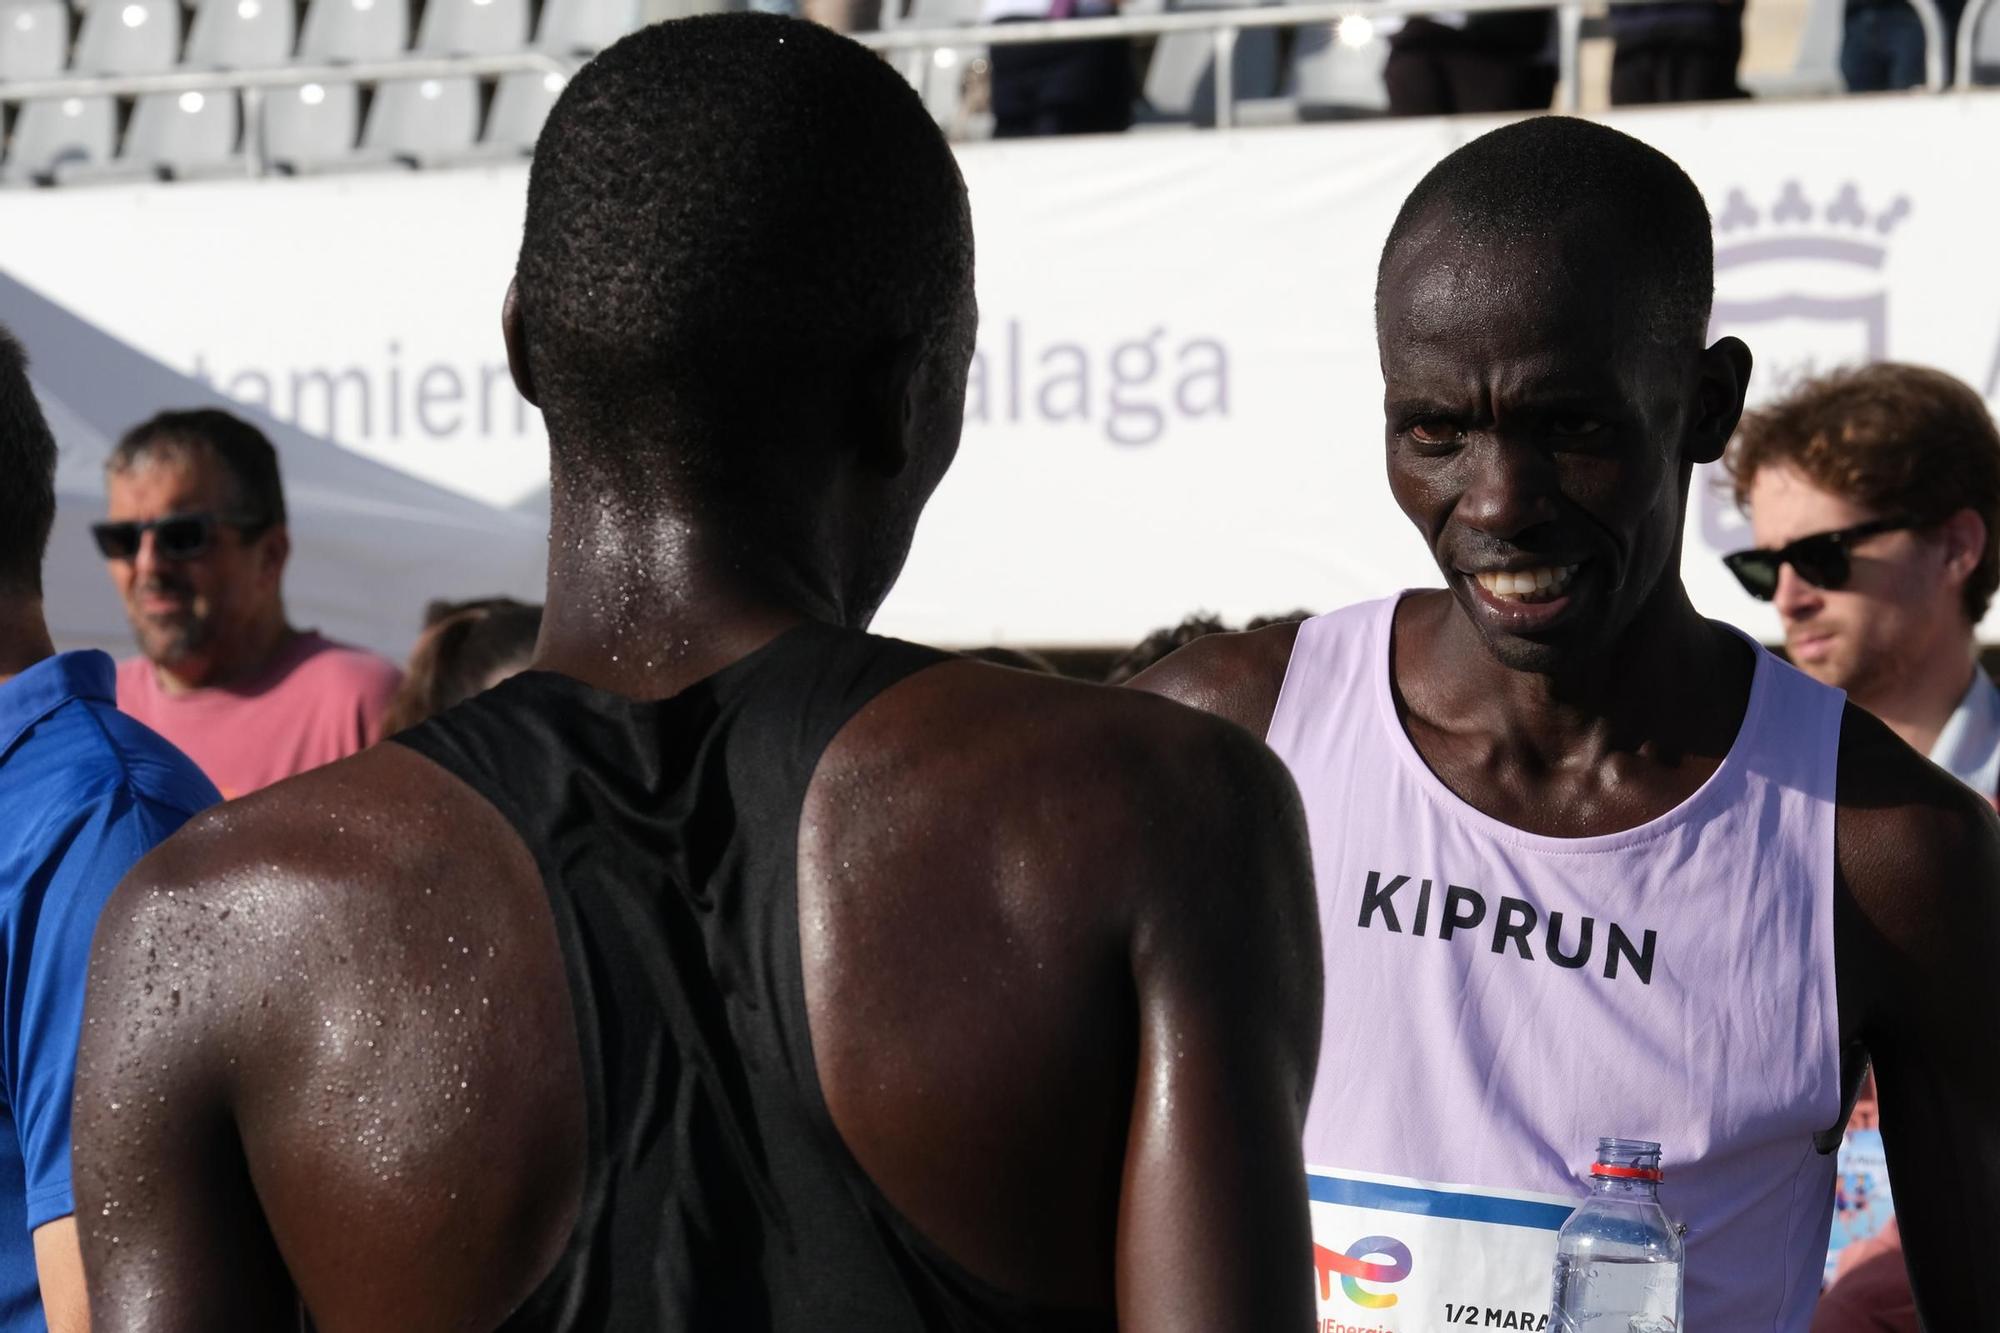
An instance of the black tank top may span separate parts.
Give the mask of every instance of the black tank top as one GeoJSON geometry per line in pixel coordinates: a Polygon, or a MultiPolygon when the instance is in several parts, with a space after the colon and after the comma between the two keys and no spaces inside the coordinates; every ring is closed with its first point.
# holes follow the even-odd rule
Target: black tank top
{"type": "Polygon", "coordinates": [[[823,752],[843,725],[881,691],[947,655],[927,648],[809,622],[668,700],[639,703],[552,673],[528,672],[396,738],[466,782],[511,822],[540,866],[564,953],[581,1051],[589,1139],[582,1209],[563,1258],[504,1328],[510,1333],[808,1333],[1109,1329],[1109,1315],[1044,1309],[996,1291],[955,1264],[897,1212],[848,1152],[823,1101],[809,1034],[798,933],[795,851],[806,788],[823,752]]]}

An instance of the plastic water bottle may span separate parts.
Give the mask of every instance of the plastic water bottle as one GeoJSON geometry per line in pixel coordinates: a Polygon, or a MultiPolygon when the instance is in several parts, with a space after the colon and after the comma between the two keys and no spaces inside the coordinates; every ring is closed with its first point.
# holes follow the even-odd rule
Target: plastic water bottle
{"type": "Polygon", "coordinates": [[[1651,1142],[1602,1137],[1591,1175],[1592,1193],[1560,1230],[1549,1333],[1676,1333],[1683,1328],[1683,1244],[1679,1228],[1668,1219],[1659,1202],[1661,1146],[1651,1142]]]}

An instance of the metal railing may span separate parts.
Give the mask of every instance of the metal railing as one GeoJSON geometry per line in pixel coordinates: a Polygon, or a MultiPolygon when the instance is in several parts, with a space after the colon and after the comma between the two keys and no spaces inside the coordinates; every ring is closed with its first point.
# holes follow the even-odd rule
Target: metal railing
{"type": "Polygon", "coordinates": [[[270,166],[263,131],[263,95],[270,90],[345,83],[370,84],[409,80],[494,77],[517,73],[550,73],[567,80],[579,64],[536,50],[498,55],[400,58],[386,61],[295,64],[252,70],[209,70],[183,69],[147,75],[85,75],[36,80],[0,81],[0,103],[110,96],[132,97],[156,94],[234,92],[243,98],[245,172],[252,175],[266,174],[270,166]]]}
{"type": "Polygon", "coordinates": [[[1975,40],[1980,24],[1991,6],[1991,0],[1969,0],[1961,15],[1956,44],[1954,82],[1956,88],[1962,92],[1973,87],[1975,40]]]}
{"type": "MultiPolygon", "coordinates": [[[[1416,17],[1443,13],[1478,14],[1555,8],[1558,21],[1558,57],[1562,110],[1573,113],[1580,108],[1580,51],[1587,6],[1645,3],[1649,0],[1505,0],[1348,0],[1344,3],[1310,0],[1306,3],[1046,21],[1022,21],[949,28],[896,28],[853,34],[856,40],[878,51],[921,50],[1155,36],[1193,31],[1215,34],[1214,83],[1217,128],[1228,128],[1233,122],[1233,53],[1237,32],[1246,29],[1332,24],[1348,18],[1416,17]]],[[[1926,89],[1937,93],[1946,89],[1946,33],[1936,0],[1911,0],[1926,38],[1926,89]]],[[[1993,0],[1970,0],[1960,32],[1959,87],[1969,87],[1969,38],[1978,15],[1993,0]]]]}
{"type": "MultiPolygon", "coordinates": [[[[1580,109],[1580,48],[1587,6],[1635,4],[1645,0],[1487,0],[1310,0],[1293,4],[933,28],[901,27],[854,34],[856,41],[881,52],[1150,37],[1189,32],[1213,34],[1215,124],[1226,129],[1235,123],[1233,53],[1239,31],[1338,23],[1344,20],[1555,9],[1562,111],[1580,109]]],[[[270,169],[262,128],[262,97],[269,89],[332,83],[377,84],[395,80],[490,76],[539,71],[568,78],[576,65],[545,52],[525,51],[500,56],[406,58],[388,61],[290,65],[258,70],[184,70],[149,75],[77,76],[0,83],[0,104],[30,100],[233,90],[243,98],[247,172],[258,175],[270,169]]],[[[1938,93],[1946,89],[1946,32],[1936,0],[1911,0],[1926,38],[1926,89],[1938,93]]],[[[1974,39],[1979,22],[1995,0],[1969,0],[1957,37],[1955,87],[1971,88],[1974,39]]]]}

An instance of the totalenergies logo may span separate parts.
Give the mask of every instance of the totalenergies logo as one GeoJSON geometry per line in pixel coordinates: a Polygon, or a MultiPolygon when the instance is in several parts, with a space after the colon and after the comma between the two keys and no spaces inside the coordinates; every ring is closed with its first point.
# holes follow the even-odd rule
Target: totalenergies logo
{"type": "Polygon", "coordinates": [[[1355,1304],[1368,1309],[1385,1309],[1397,1305],[1398,1297],[1393,1294],[1370,1292],[1359,1285],[1363,1281],[1381,1284],[1397,1283],[1408,1277],[1412,1270],[1412,1254],[1407,1245],[1392,1237],[1376,1235],[1363,1238],[1350,1246],[1344,1254],[1314,1244],[1314,1254],[1321,1301],[1331,1300],[1333,1276],[1339,1275],[1343,1293],[1355,1304]]]}

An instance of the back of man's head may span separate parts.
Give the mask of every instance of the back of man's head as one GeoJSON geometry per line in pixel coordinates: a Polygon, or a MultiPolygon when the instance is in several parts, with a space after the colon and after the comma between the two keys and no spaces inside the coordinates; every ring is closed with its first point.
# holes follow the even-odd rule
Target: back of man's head
{"type": "Polygon", "coordinates": [[[253,425],[218,408],[162,412],[128,430],[106,462],[106,474],[114,476],[161,461],[192,468],[218,467],[232,488],[231,512],[223,517],[254,532],[286,523],[287,514],[277,455],[269,439],[253,425]]]}
{"type": "Polygon", "coordinates": [[[5,475],[0,484],[0,596],[40,597],[41,569],[55,515],[56,445],[28,379],[26,352],[6,328],[0,328],[0,475],[5,475]]]}
{"type": "Polygon", "coordinates": [[[865,48],[814,24],[751,13],[686,19],[640,30],[607,49],[570,81],[536,145],[516,288],[528,367],[549,427],[557,487],[578,482],[643,504],[668,477],[705,495],[740,484],[760,490],[798,473],[796,452],[840,436],[842,400],[880,359],[970,345],[971,228],[964,188],[949,147],[906,81],[865,48]]]}
{"type": "MultiPolygon", "coordinates": [[[[1488,132],[1445,157],[1414,187],[1393,225],[1382,255],[1379,278],[1387,278],[1405,248],[1419,237],[1441,241],[1454,251],[1533,252],[1542,259],[1584,267],[1610,266],[1633,284],[1627,291],[1644,305],[1643,331],[1655,342],[1695,349],[1705,343],[1713,293],[1713,245],[1710,219],[1700,192],[1678,165],[1650,145],[1601,124],[1574,118],[1542,115],[1488,132]]],[[[1521,272],[1520,282],[1548,282],[1553,273],[1521,272]]]]}
{"type": "Polygon", "coordinates": [[[1908,518],[1924,525],[1939,523],[1962,510],[1972,509],[1985,524],[1985,549],[1961,591],[1967,620],[1977,625],[2000,586],[2000,433],[1977,390],[1941,370],[1912,364],[1880,363],[1836,371],[1805,382],[1781,399],[1745,416],[1725,460],[1738,504],[1746,509],[1756,476],[1765,469],[1789,467],[1814,486],[1882,517],[1908,518]]]}

